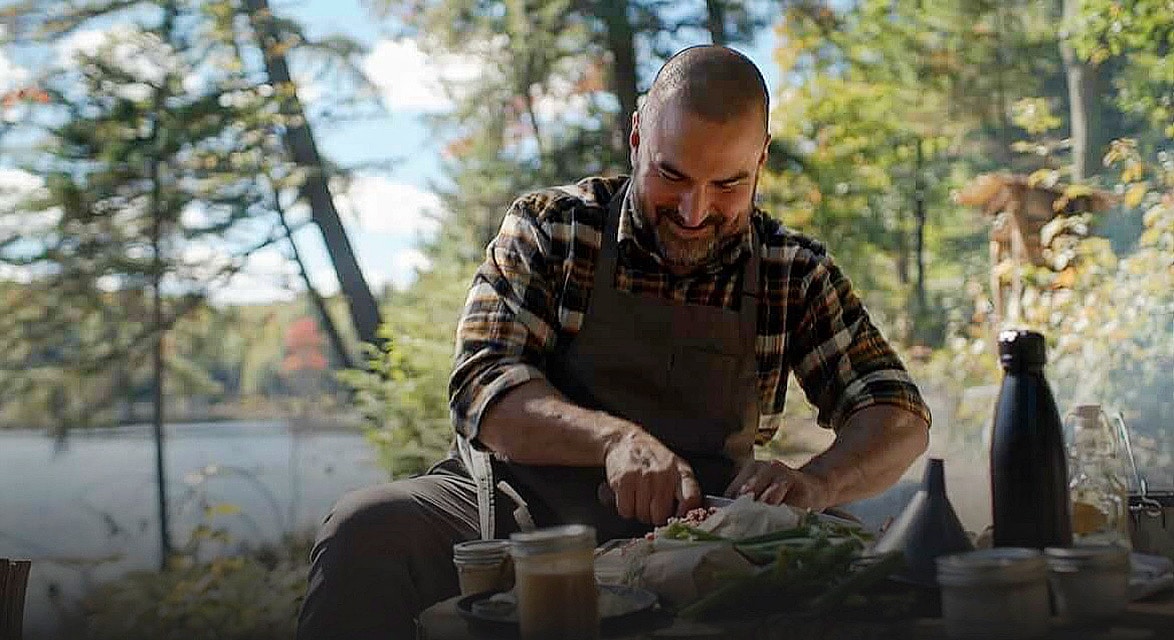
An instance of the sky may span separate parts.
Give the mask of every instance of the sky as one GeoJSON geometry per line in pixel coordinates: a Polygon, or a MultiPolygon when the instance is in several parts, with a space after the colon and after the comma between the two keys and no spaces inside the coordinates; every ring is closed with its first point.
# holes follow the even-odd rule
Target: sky
{"type": "MultiPolygon", "coordinates": [[[[396,159],[388,172],[359,174],[348,192],[335,195],[362,271],[375,290],[387,285],[403,288],[412,282],[416,269],[428,263],[417,247],[436,230],[435,216],[442,207],[432,187],[446,182],[440,161],[445,132],[432,132],[423,121],[426,114],[442,112],[450,107],[434,78],[458,81],[476,76],[478,61],[458,58],[434,59],[424,55],[410,38],[398,39],[368,13],[357,0],[274,0],[271,5],[275,12],[301,22],[312,38],[341,33],[364,43],[369,49],[362,66],[379,90],[386,114],[378,118],[347,122],[314,122],[314,131],[320,150],[335,162],[345,166],[396,159]]],[[[293,299],[303,288],[293,265],[277,247],[258,252],[240,275],[211,293],[217,304],[244,304],[293,299]]],[[[316,288],[328,296],[339,289],[317,227],[308,224],[294,236],[316,288]]],[[[772,94],[778,87],[778,75],[771,59],[773,32],[767,28],[753,44],[740,48],[762,68],[772,94]]],[[[19,83],[26,74],[0,51],[0,93],[19,83]]],[[[83,47],[97,35],[81,33],[65,47],[83,47]]],[[[304,101],[312,103],[319,89],[303,84],[299,90],[304,101]]],[[[6,185],[21,180],[0,168],[0,198],[6,185]]],[[[0,278],[19,276],[0,271],[0,278]]]]}

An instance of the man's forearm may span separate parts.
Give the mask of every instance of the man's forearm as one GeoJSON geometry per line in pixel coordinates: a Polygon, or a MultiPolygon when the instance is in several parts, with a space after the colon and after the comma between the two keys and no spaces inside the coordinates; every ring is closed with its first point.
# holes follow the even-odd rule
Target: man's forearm
{"type": "Polygon", "coordinates": [[[609,447],[638,426],[603,412],[586,409],[573,403],[545,380],[533,380],[508,391],[487,411],[481,423],[478,438],[483,444],[502,456],[521,464],[576,466],[602,466],[609,447]]]}
{"type": "Polygon", "coordinates": [[[817,476],[829,484],[831,504],[843,504],[875,495],[895,483],[928,446],[928,426],[921,417],[894,405],[873,405],[853,413],[839,430],[832,445],[801,468],[802,472],[817,476]]]}

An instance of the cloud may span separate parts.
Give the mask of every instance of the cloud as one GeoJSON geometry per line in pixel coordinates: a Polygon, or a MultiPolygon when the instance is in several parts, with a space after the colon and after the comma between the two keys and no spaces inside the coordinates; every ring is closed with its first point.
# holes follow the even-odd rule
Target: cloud
{"type": "MultiPolygon", "coordinates": [[[[211,302],[216,305],[249,304],[292,300],[305,288],[297,274],[297,267],[286,255],[276,248],[271,247],[259,250],[250,255],[240,272],[211,288],[209,295],[211,302]]],[[[209,266],[223,263],[228,260],[228,255],[223,249],[207,246],[197,246],[185,250],[185,259],[200,258],[207,255],[206,262],[209,266]]]]}
{"type": "MultiPolygon", "coordinates": [[[[395,250],[389,257],[371,261],[370,256],[360,257],[361,267],[365,278],[372,291],[378,292],[390,285],[400,291],[407,289],[416,279],[418,269],[426,269],[432,265],[429,260],[420,250],[413,248],[395,250]]],[[[328,266],[311,272],[311,279],[319,293],[325,296],[335,295],[340,289],[334,269],[328,266]]]]}
{"type": "Polygon", "coordinates": [[[418,270],[424,270],[430,268],[431,262],[419,249],[408,249],[397,253],[391,259],[391,271],[388,280],[396,289],[405,290],[415,281],[418,270]]]}
{"type": "Polygon", "coordinates": [[[460,85],[476,79],[489,71],[481,59],[473,56],[453,54],[433,56],[423,52],[415,40],[405,39],[379,41],[363,61],[362,68],[371,80],[382,92],[387,106],[392,110],[427,112],[444,112],[454,108],[447,90],[459,90],[460,85]]]}
{"type": "Polygon", "coordinates": [[[62,213],[60,209],[55,208],[42,211],[19,211],[20,202],[36,194],[43,186],[43,180],[35,175],[19,169],[0,168],[0,238],[6,238],[16,235],[31,237],[48,232],[60,221],[62,213]]]}
{"type": "MultiPolygon", "coordinates": [[[[332,296],[339,292],[340,289],[335,270],[331,267],[327,266],[310,272],[310,278],[316,290],[323,296],[332,296]]],[[[370,274],[367,270],[363,270],[365,276],[370,278],[370,274]]]]}
{"type": "Polygon", "coordinates": [[[0,212],[12,209],[24,198],[30,196],[43,185],[43,181],[37,176],[24,170],[0,167],[0,212]]]}
{"type": "Polygon", "coordinates": [[[79,57],[90,57],[103,56],[115,67],[138,81],[121,83],[115,90],[118,95],[130,100],[141,101],[149,99],[155,86],[159,85],[168,72],[176,73],[180,71],[181,63],[173,48],[155,34],[143,31],[135,25],[119,24],[106,29],[91,29],[74,32],[56,44],[57,64],[66,69],[76,67],[79,57]]]}
{"type": "Polygon", "coordinates": [[[8,264],[0,261],[0,281],[16,282],[22,284],[30,284],[33,280],[34,274],[32,269],[28,267],[8,264]]]}
{"type": "Polygon", "coordinates": [[[415,186],[376,176],[361,176],[352,181],[350,189],[338,197],[338,205],[346,223],[354,225],[364,232],[381,233],[413,240],[421,236],[431,236],[439,226],[436,218],[443,210],[443,205],[436,194],[415,186]]]}
{"type": "Polygon", "coordinates": [[[29,74],[27,70],[15,64],[9,60],[2,50],[0,52],[0,94],[16,89],[23,85],[29,78],[29,74]]]}

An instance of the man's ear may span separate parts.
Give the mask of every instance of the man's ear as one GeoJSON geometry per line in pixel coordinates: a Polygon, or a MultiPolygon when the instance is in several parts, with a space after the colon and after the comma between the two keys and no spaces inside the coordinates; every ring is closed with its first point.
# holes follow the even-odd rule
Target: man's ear
{"type": "Polygon", "coordinates": [[[770,145],[772,139],[769,133],[766,136],[766,140],[763,146],[760,158],[758,162],[758,168],[761,170],[765,165],[768,158],[770,145]]]}
{"type": "Polygon", "coordinates": [[[631,128],[629,136],[630,160],[633,169],[636,165],[637,151],[640,143],[639,122],[639,109],[633,111],[631,118],[631,128]]]}

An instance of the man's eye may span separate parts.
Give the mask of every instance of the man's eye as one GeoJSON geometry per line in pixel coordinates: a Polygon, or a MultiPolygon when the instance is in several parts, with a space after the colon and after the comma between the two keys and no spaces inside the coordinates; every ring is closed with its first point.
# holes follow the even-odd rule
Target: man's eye
{"type": "Polygon", "coordinates": [[[659,176],[671,182],[679,182],[682,178],[678,175],[668,173],[662,169],[658,169],[659,176]]]}
{"type": "Polygon", "coordinates": [[[720,190],[724,192],[728,192],[732,191],[737,188],[740,184],[740,182],[736,181],[734,182],[720,183],[717,185],[720,190]]]}

